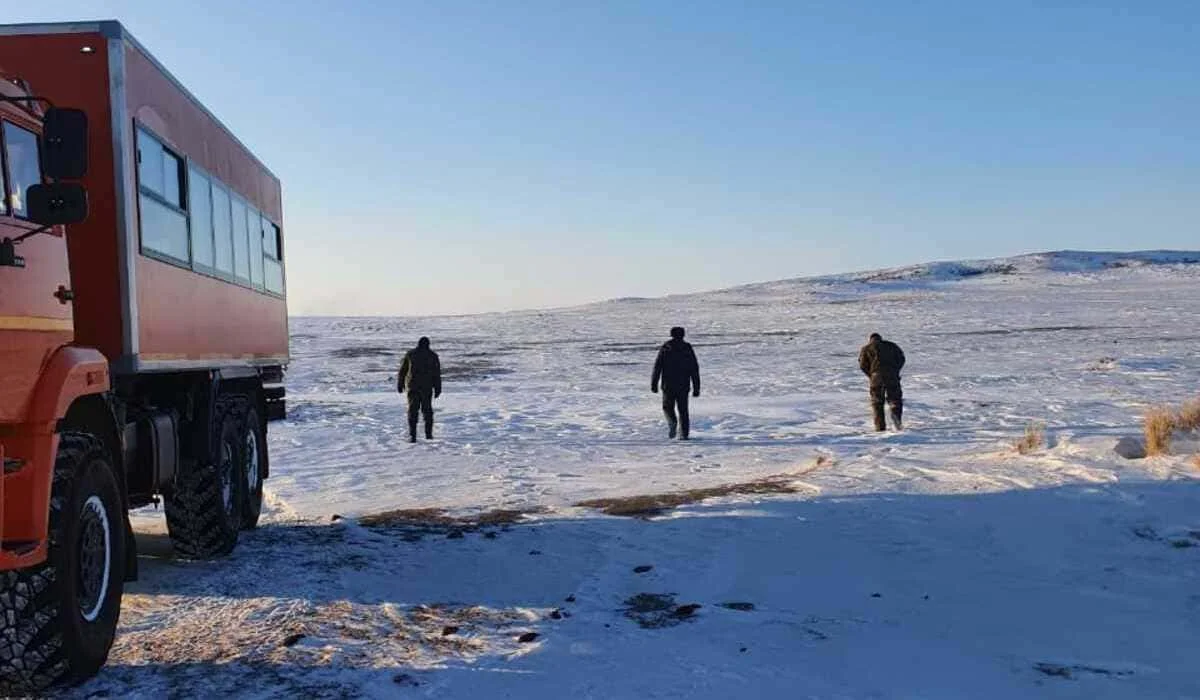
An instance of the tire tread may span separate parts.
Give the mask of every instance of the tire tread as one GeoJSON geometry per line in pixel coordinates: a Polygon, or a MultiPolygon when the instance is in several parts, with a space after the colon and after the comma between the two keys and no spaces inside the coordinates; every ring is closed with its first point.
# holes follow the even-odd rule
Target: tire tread
{"type": "MultiPolygon", "coordinates": [[[[61,597],[54,563],[49,558],[41,565],[21,570],[0,572],[0,696],[41,692],[60,682],[80,679],[94,673],[96,669],[71,667],[58,622],[61,597]]],[[[100,455],[111,466],[107,451],[98,439],[89,434],[65,432],[61,437],[55,463],[49,519],[49,545],[52,551],[60,544],[63,533],[64,494],[90,455],[100,455]]]]}

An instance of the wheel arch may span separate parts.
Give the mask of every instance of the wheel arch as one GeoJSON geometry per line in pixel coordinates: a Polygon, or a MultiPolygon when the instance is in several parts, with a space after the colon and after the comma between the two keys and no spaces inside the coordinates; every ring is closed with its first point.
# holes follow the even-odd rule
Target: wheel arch
{"type": "Polygon", "coordinates": [[[46,559],[51,491],[60,435],[72,406],[84,399],[82,403],[91,405],[94,400],[104,403],[111,387],[108,363],[105,357],[96,349],[64,346],[53,352],[43,366],[27,407],[23,423],[6,440],[6,446],[27,462],[25,468],[5,479],[4,502],[0,506],[0,534],[4,539],[32,543],[32,547],[19,554],[0,552],[0,569],[20,568],[40,564],[46,559]]]}
{"type": "Polygon", "coordinates": [[[42,375],[31,398],[27,422],[35,424],[56,422],[65,418],[71,406],[79,399],[91,396],[103,396],[111,388],[108,361],[98,350],[68,346],[60,348],[52,354],[42,371],[42,375]]]}
{"type": "Polygon", "coordinates": [[[59,424],[60,431],[88,433],[100,440],[108,451],[112,461],[118,483],[121,488],[123,502],[127,500],[127,494],[125,488],[125,441],[121,423],[110,398],[103,394],[91,394],[78,397],[71,403],[59,424]]]}

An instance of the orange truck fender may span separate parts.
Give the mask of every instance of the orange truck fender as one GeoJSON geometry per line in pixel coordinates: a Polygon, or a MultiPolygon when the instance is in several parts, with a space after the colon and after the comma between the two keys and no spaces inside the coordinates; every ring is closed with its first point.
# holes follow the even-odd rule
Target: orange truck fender
{"type": "Polygon", "coordinates": [[[59,437],[57,430],[58,421],[64,418],[73,402],[84,396],[106,393],[110,387],[108,361],[95,349],[64,346],[55,351],[44,367],[31,399],[25,423],[4,439],[3,452],[5,457],[21,456],[23,465],[13,473],[0,476],[0,564],[0,571],[30,567],[45,562],[48,548],[49,502],[59,437]]]}

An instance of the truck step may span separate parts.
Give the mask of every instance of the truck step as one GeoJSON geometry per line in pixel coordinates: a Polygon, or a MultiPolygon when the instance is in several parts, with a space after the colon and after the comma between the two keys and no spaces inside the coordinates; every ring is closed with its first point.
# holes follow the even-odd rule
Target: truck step
{"type": "Polygon", "coordinates": [[[0,551],[15,556],[23,556],[32,552],[37,548],[38,542],[34,540],[9,540],[0,542],[0,551]]]}
{"type": "Polygon", "coordinates": [[[5,457],[3,460],[3,474],[6,475],[13,474],[21,470],[25,464],[25,460],[5,457]]]}

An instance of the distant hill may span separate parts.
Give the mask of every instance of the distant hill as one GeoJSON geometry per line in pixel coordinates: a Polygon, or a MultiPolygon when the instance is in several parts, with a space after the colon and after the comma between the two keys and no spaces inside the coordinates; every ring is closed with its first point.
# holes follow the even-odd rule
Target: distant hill
{"type": "Polygon", "coordinates": [[[1110,269],[1167,265],[1200,264],[1200,251],[1160,251],[1111,252],[1061,251],[1029,254],[1011,257],[980,260],[935,262],[903,267],[828,277],[824,278],[833,281],[871,282],[901,280],[951,281],[988,275],[1007,275],[1043,272],[1092,272],[1110,269]]]}
{"type": "MultiPolygon", "coordinates": [[[[901,291],[895,287],[934,285],[968,280],[1003,279],[1059,274],[1097,274],[1125,269],[1182,267],[1196,265],[1195,274],[1200,274],[1200,251],[1153,250],[1124,252],[1056,251],[980,260],[941,261],[887,269],[761,282],[698,293],[671,295],[667,298],[709,299],[726,303],[752,305],[769,301],[795,301],[833,295],[835,299],[847,294],[855,298],[866,290],[856,289],[861,286],[882,287],[876,292],[901,291]]],[[[647,303],[652,300],[638,298],[613,299],[602,303],[630,305],[647,303]]]]}

